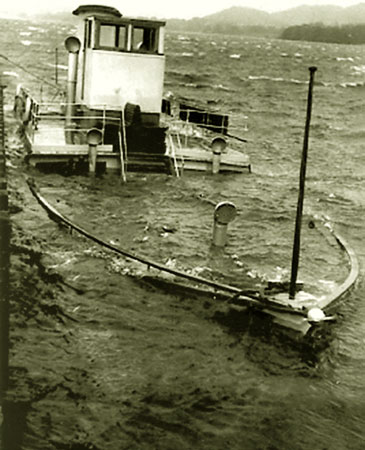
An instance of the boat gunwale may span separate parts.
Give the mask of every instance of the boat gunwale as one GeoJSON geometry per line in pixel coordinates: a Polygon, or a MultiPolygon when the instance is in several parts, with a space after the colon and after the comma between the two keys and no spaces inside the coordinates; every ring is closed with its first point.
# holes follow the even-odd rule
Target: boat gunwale
{"type": "MultiPolygon", "coordinates": [[[[242,290],[237,287],[220,283],[180,271],[169,267],[162,264],[114,246],[93,235],[81,227],[75,224],[69,219],[56,210],[40,193],[32,179],[28,179],[27,182],[32,193],[38,202],[47,212],[50,218],[56,222],[60,222],[76,231],[87,238],[112,251],[139,262],[145,265],[149,268],[152,267],[158,270],[213,288],[212,295],[219,294],[219,291],[228,292],[231,294],[230,300],[235,299],[242,303],[242,306],[248,305],[267,313],[271,313],[282,315],[287,315],[301,317],[303,321],[312,324],[307,317],[308,312],[311,308],[303,306],[301,307],[293,307],[290,303],[286,304],[280,304],[274,301],[270,294],[263,295],[258,292],[253,294],[253,290],[242,290]]],[[[336,288],[334,292],[328,295],[323,299],[318,301],[317,307],[325,309],[338,300],[355,284],[359,274],[359,264],[355,252],[342,237],[335,232],[332,227],[328,227],[337,242],[347,255],[351,266],[350,272],[343,283],[336,288]]]]}

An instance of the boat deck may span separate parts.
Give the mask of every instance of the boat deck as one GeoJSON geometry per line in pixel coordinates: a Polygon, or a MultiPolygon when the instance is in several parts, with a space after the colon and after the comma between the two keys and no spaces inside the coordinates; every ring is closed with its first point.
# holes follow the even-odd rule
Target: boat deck
{"type": "Polygon", "coordinates": [[[61,115],[58,119],[50,118],[45,118],[39,121],[33,137],[33,150],[39,146],[57,145],[55,146],[66,145],[65,138],[65,121],[61,115]]]}
{"type": "MultiPolygon", "coordinates": [[[[212,171],[212,152],[208,150],[204,150],[196,147],[190,148],[183,147],[176,150],[177,167],[189,170],[208,171],[212,171]]],[[[235,172],[243,172],[245,169],[250,171],[251,169],[250,161],[248,156],[237,151],[231,149],[221,155],[220,166],[220,171],[222,172],[226,171],[235,172]]]]}
{"type": "MultiPolygon", "coordinates": [[[[66,163],[70,161],[81,161],[88,158],[89,149],[87,144],[67,144],[65,137],[65,121],[62,115],[53,115],[49,117],[43,117],[38,121],[36,129],[32,130],[28,135],[31,151],[28,158],[29,163],[34,166],[53,163],[66,163]]],[[[126,160],[129,170],[143,170],[143,165],[147,171],[165,167],[167,160],[170,160],[170,165],[182,170],[212,171],[212,152],[208,149],[204,149],[196,147],[185,147],[181,146],[175,147],[173,156],[167,145],[166,155],[141,154],[143,153],[128,154],[126,160]]],[[[248,156],[237,151],[230,149],[221,155],[220,172],[237,172],[250,171],[250,162],[248,156]]],[[[97,152],[97,162],[105,164],[106,170],[120,170],[121,166],[120,153],[114,150],[112,145],[99,145],[97,152]]],[[[85,142],[86,130],[80,130],[80,135],[75,134],[75,141],[85,142]]]]}

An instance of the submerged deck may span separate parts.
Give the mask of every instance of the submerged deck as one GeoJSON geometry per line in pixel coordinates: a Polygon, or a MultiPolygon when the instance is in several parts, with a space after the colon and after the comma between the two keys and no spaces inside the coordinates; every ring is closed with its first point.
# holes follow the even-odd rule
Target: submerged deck
{"type": "MultiPolygon", "coordinates": [[[[212,171],[212,152],[210,151],[197,148],[183,148],[185,147],[176,150],[177,167],[189,170],[208,171],[212,171]]],[[[220,172],[228,171],[233,172],[242,172],[245,170],[251,171],[250,161],[248,156],[237,151],[231,149],[221,155],[220,166],[220,172]]]]}
{"type": "MultiPolygon", "coordinates": [[[[36,129],[32,129],[28,135],[31,151],[28,157],[29,163],[34,166],[56,163],[87,162],[89,150],[88,144],[67,144],[65,136],[65,121],[63,117],[58,115],[49,117],[45,116],[38,121],[36,129]]],[[[183,146],[174,146],[173,151],[168,144],[165,155],[158,155],[143,153],[130,153],[126,152],[127,156],[125,160],[129,170],[157,170],[169,165],[174,166],[181,170],[190,170],[211,172],[213,155],[211,149],[203,149],[196,146],[191,147],[183,146]]],[[[220,166],[220,172],[237,172],[250,171],[250,162],[248,156],[237,151],[230,149],[221,155],[220,166]]],[[[121,157],[117,146],[109,145],[99,145],[97,151],[97,163],[103,163],[107,171],[121,170],[121,157]]],[[[81,134],[86,135],[85,129],[76,132],[76,141],[86,141],[81,138],[81,134]],[[77,133],[80,133],[79,140],[77,133]]]]}

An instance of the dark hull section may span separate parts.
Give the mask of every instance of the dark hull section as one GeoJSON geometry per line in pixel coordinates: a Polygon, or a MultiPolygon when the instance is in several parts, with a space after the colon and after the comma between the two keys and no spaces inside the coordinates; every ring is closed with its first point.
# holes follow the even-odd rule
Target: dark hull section
{"type": "Polygon", "coordinates": [[[123,114],[119,111],[109,111],[89,110],[84,108],[80,108],[77,114],[76,123],[76,130],[72,144],[86,144],[86,133],[80,133],[80,129],[86,131],[92,128],[96,128],[102,131],[104,136],[103,143],[106,145],[113,145],[114,152],[119,152],[121,145],[124,149],[124,153],[129,154],[139,153],[161,155],[165,154],[166,150],[165,138],[167,128],[159,127],[159,115],[144,115],[140,110],[138,105],[127,104],[123,114]],[[84,142],[76,142],[76,140],[80,140],[80,134],[84,142]]]}

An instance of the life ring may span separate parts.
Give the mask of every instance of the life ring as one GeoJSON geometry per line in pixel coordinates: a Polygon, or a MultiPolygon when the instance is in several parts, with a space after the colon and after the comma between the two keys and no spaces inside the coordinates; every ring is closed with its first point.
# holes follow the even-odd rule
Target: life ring
{"type": "Polygon", "coordinates": [[[25,101],[24,112],[22,118],[23,123],[26,124],[30,121],[31,116],[31,112],[33,104],[33,103],[30,97],[27,97],[25,101]]]}
{"type": "Polygon", "coordinates": [[[25,108],[24,101],[23,97],[19,96],[16,96],[15,98],[13,112],[14,110],[14,115],[16,119],[21,120],[23,116],[25,108]]]}

